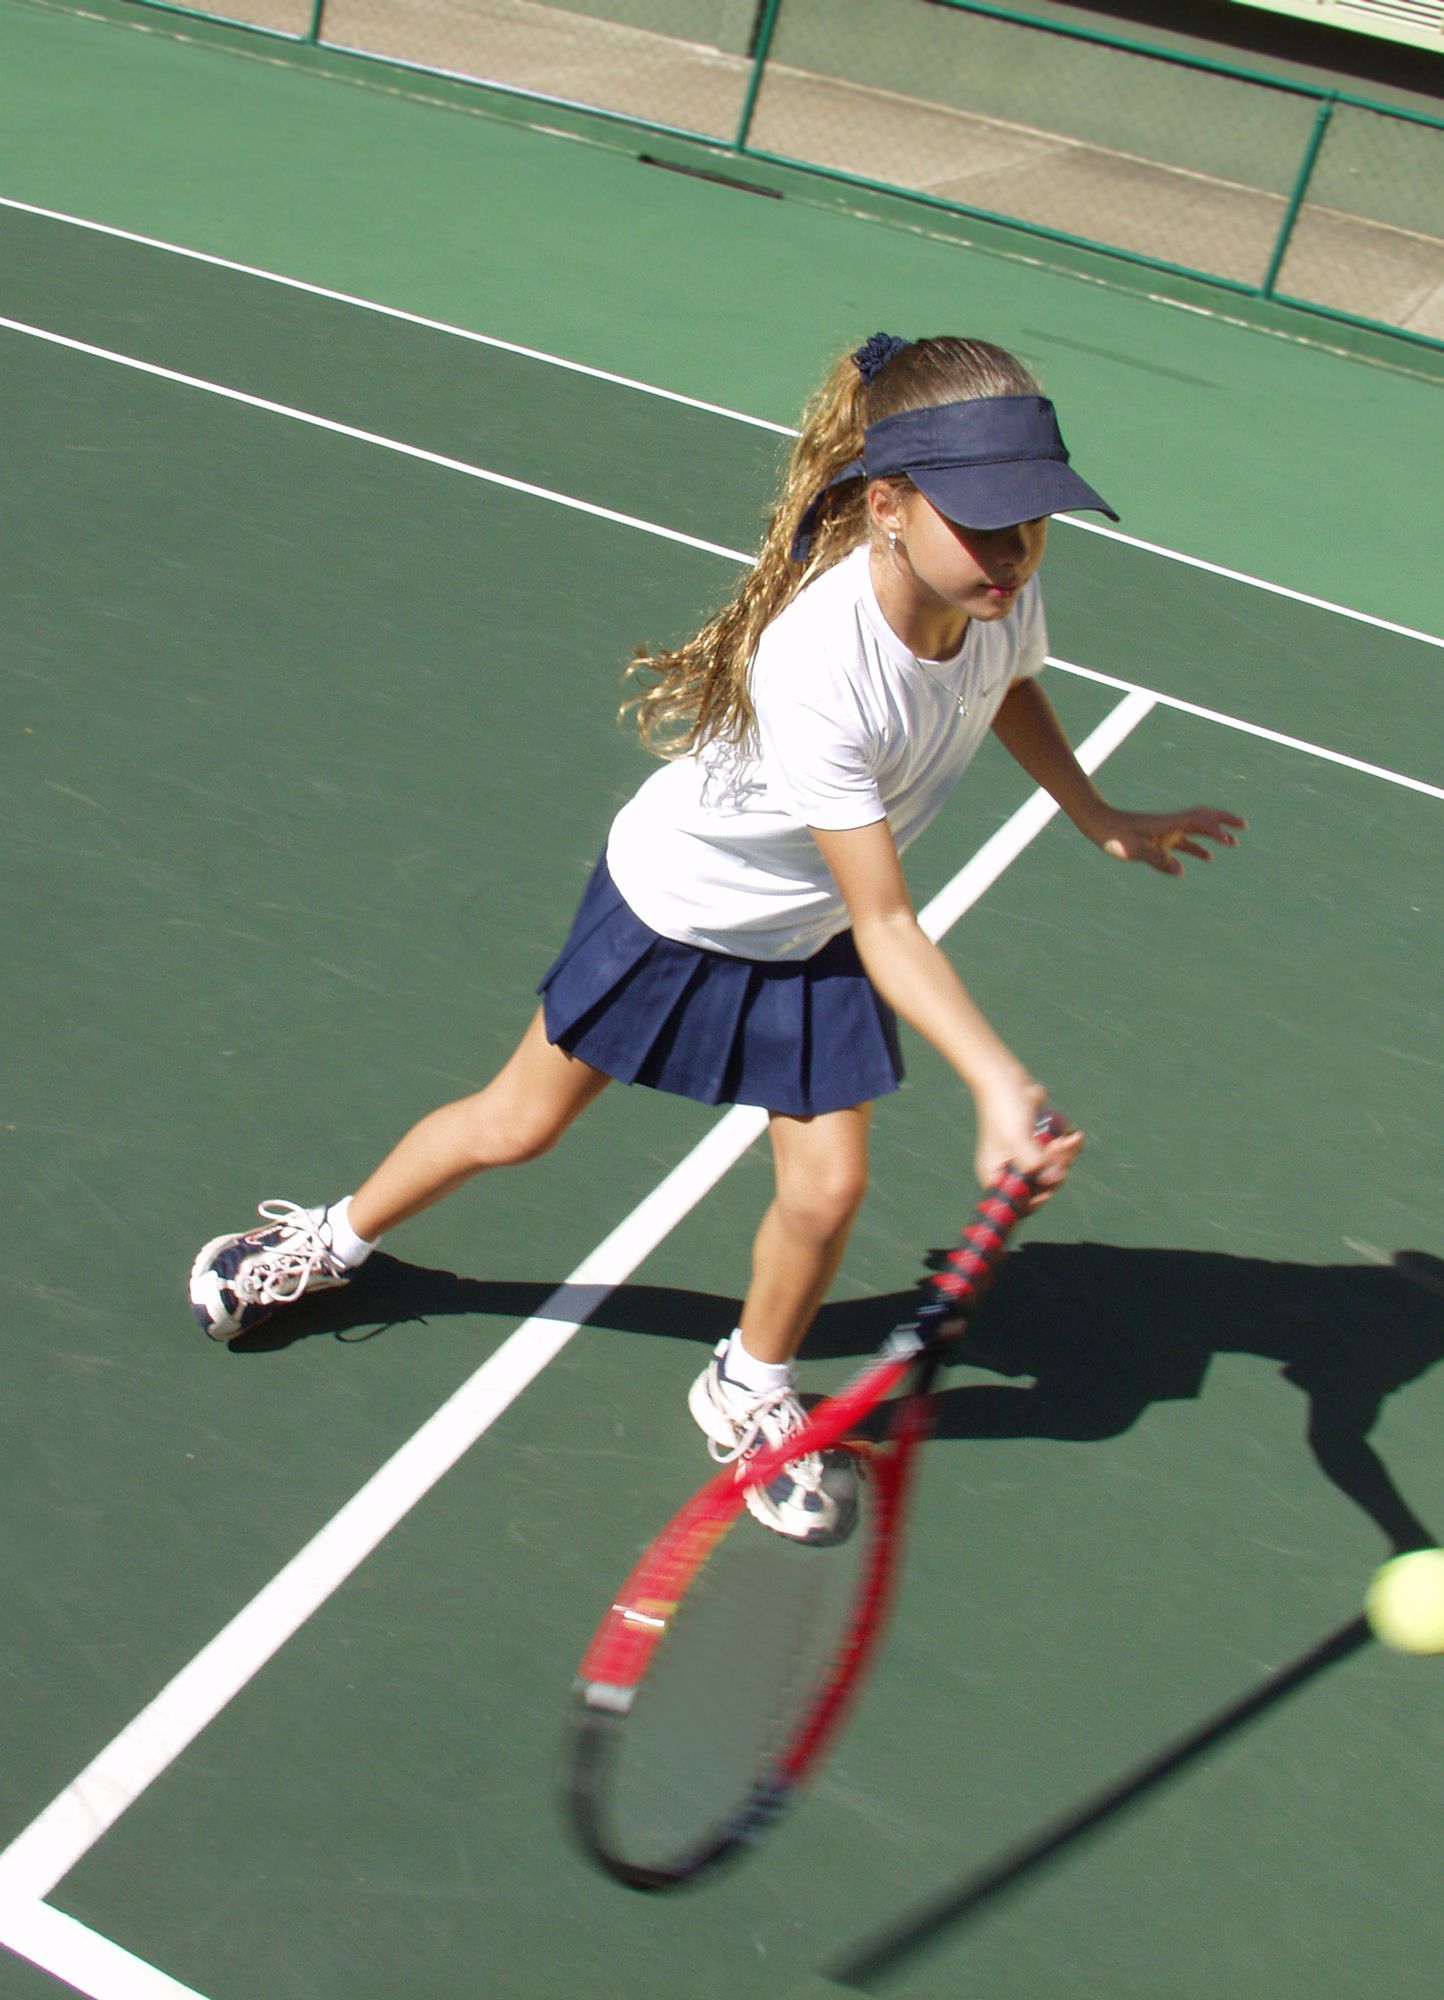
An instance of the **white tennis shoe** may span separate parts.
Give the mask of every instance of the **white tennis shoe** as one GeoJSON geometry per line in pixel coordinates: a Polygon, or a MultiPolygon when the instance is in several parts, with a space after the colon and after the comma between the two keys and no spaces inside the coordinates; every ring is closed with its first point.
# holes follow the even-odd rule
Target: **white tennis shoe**
{"type": "Polygon", "coordinates": [[[319,1216],[291,1202],[276,1199],[258,1205],[266,1224],[250,1231],[218,1237],[205,1245],[194,1260],[189,1280],[189,1298],[197,1322],[211,1338],[226,1342],[254,1329],[278,1307],[295,1301],[305,1293],[343,1285],[352,1274],[333,1251],[323,1210],[319,1216]]]}
{"type": "MultiPolygon", "coordinates": [[[[844,1450],[805,1455],[785,1466],[771,1482],[747,1489],[744,1502],[756,1519],[779,1534],[807,1543],[833,1543],[846,1538],[855,1524],[858,1502],[857,1470],[852,1455],[844,1450]]],[[[689,1411],[709,1440],[709,1453],[717,1464],[737,1463],[740,1468],[759,1451],[801,1430],[806,1413],[790,1386],[755,1396],[730,1379],[724,1369],[729,1343],[725,1338],[689,1391],[689,1411]]]]}

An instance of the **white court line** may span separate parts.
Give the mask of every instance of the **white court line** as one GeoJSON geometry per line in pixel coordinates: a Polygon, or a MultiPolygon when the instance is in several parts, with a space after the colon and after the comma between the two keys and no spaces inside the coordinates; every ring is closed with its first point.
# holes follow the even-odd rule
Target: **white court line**
{"type": "MultiPolygon", "coordinates": [[[[240,1611],[0,1854],[0,1906],[35,1902],[47,1895],[354,1570],[563,1348],[601,1303],[699,1202],[766,1127],[766,1113],[735,1106],[573,1273],[536,1315],[517,1329],[258,1594],[240,1611]]],[[[941,937],[1025,849],[1059,809],[1051,798],[1036,792],[979,850],[919,915],[930,936],[941,937]]],[[[1149,696],[1134,691],[1078,747],[1079,762],[1091,773],[1155,706],[1149,696]]],[[[122,1988],[83,1988],[101,2000],[122,2000],[122,1988]]]]}
{"type": "Polygon", "coordinates": [[[1200,558],[1179,552],[1098,523],[1063,514],[1056,517],[1075,528],[1228,580],[1254,588],[1433,647],[1444,648],[1444,638],[1370,614],[1200,558]]]}
{"type": "MultiPolygon", "coordinates": [[[[1313,743],[1170,695],[1154,692],[1152,699],[1160,705],[1279,745],[1434,798],[1444,799],[1444,788],[1313,743]]],[[[1047,664],[1061,671],[1121,690],[1134,688],[1134,684],[1103,672],[1049,656],[1047,664]]]]}
{"type": "MultiPolygon", "coordinates": [[[[796,428],[757,417],[731,407],[697,399],[632,378],[357,296],[113,226],[10,198],[0,197],[0,207],[9,208],[314,296],[566,370],[784,436],[797,436],[796,428]]],[[[1444,638],[1130,535],[1107,525],[1064,514],[1055,517],[1069,526],[1205,572],[1429,645],[1444,648],[1444,638]]]]}
{"type": "Polygon", "coordinates": [[[82,1993],[103,2000],[205,2000],[204,1996],[65,1914],[39,1902],[0,1909],[0,1943],[82,1993]]]}
{"type": "Polygon", "coordinates": [[[0,327],[162,380],[201,391],[232,402],[466,476],[733,561],[747,563],[753,558],[730,548],[444,455],[284,404],[5,317],[0,317],[0,327]]]}
{"type": "Polygon", "coordinates": [[[45,218],[241,275],[507,353],[781,435],[797,435],[791,427],[517,343],[333,289],[123,229],[10,198],[0,197],[0,207],[45,218]]]}
{"type": "MultiPolygon", "coordinates": [[[[743,565],[755,560],[750,554],[463,461],[325,417],[2,316],[0,327],[229,401],[569,509],[743,565]]],[[[1172,697],[1148,690],[1120,678],[1054,659],[1052,665],[1127,691],[1137,691],[1167,705],[1379,777],[1436,797],[1438,789],[1415,779],[1172,697]]]]}
{"type": "MultiPolygon", "coordinates": [[[[919,913],[919,924],[936,941],[952,928],[1005,867],[1058,811],[1055,800],[1039,789],[919,913]]],[[[1145,690],[1133,688],[1079,746],[1075,754],[1085,770],[1093,773],[1153,709],[1158,698],[1145,690]]]]}

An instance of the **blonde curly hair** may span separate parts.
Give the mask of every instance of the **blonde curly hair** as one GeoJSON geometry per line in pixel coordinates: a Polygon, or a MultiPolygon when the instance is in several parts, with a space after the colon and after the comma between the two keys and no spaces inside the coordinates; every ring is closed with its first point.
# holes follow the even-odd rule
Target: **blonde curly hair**
{"type": "MultiPolygon", "coordinates": [[[[731,601],[678,649],[659,652],[640,646],[625,673],[631,687],[621,708],[622,718],[633,717],[645,747],[664,757],[686,756],[710,741],[743,743],[753,728],[754,716],[747,683],[750,665],[763,631],[805,586],[870,537],[864,478],[851,478],[825,492],[831,480],[862,454],[864,427],[904,411],[981,398],[1041,393],[1030,371],[1007,350],[982,340],[940,335],[903,345],[866,381],[852,352],[834,366],[807,408],[758,557],[731,601]],[[802,517],[821,494],[806,558],[795,560],[791,551],[802,517]]],[[[906,487],[905,474],[890,483],[906,487]]]]}

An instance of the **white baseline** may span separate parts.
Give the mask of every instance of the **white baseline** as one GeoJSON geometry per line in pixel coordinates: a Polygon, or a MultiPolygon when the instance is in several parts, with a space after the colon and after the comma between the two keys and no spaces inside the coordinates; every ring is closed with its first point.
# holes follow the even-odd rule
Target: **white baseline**
{"type": "MultiPolygon", "coordinates": [[[[0,206],[265,282],[504,352],[784,436],[797,436],[796,428],[551,353],[355,295],[111,225],[10,198],[0,197],[0,206]]],[[[1444,648],[1444,638],[1130,535],[1109,526],[1064,514],[1056,518],[1069,526],[1220,577],[1433,646],[1444,648]]]]}
{"type": "MultiPolygon", "coordinates": [[[[440,453],[333,419],[0,315],[0,328],[299,424],[392,453],[742,565],[753,562],[753,555],[440,453]]],[[[1272,732],[1234,717],[1146,689],[1122,679],[1062,661],[1053,662],[1063,669],[1126,690],[1137,690],[1153,700],[1359,770],[1425,794],[1438,795],[1436,786],[1304,741],[1272,732]]],[[[1394,627],[1396,632],[1437,644],[1426,636],[1394,627]]]]}

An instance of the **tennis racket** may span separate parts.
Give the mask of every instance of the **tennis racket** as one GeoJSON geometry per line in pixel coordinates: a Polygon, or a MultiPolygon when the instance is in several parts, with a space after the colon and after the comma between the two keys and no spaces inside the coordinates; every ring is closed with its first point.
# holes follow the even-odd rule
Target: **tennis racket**
{"type": "MultiPolygon", "coordinates": [[[[799,1432],[714,1475],[664,1526],[626,1580],[588,1647],[578,1672],[566,1789],[572,1821],[584,1846],[604,1869],[629,1886],[656,1891],[687,1882],[761,1836],[822,1759],[863,1679],[881,1636],[901,1568],[902,1528],[918,1450],[931,1430],[934,1380],[948,1349],[985,1290],[1011,1232],[1035,1194],[1034,1179],[1010,1166],[986,1192],[956,1247],[935,1257],[938,1268],[921,1282],[917,1309],[849,1383],[814,1409],[799,1432]],[[823,1455],[825,1480],[851,1461],[861,1499],[853,1531],[825,1544],[804,1544],[761,1527],[746,1510],[745,1494],[812,1452],[823,1455]],[[900,1389],[880,1446],[857,1434],[880,1405],[900,1389]]],[[[1040,1136],[1055,1136],[1067,1127],[1052,1115],[1039,1123],[1040,1136]]]]}

